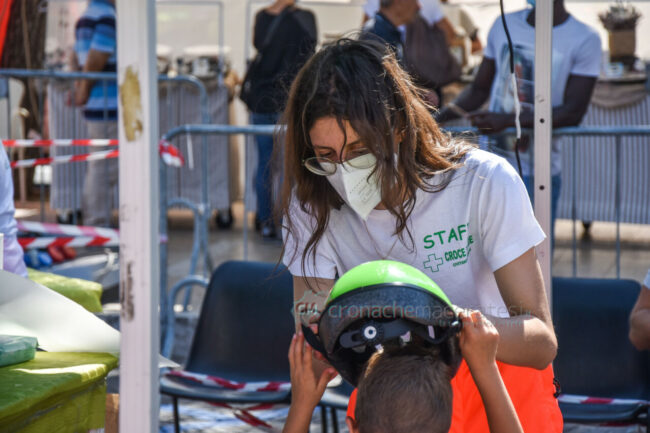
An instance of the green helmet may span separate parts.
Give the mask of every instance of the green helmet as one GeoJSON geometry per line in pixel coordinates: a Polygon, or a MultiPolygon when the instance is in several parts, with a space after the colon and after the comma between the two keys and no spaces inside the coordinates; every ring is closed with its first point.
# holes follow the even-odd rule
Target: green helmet
{"type": "Polygon", "coordinates": [[[317,337],[308,328],[302,327],[308,342],[323,354],[345,379],[356,386],[363,367],[379,345],[400,344],[408,337],[430,346],[438,346],[441,358],[451,366],[454,374],[461,360],[460,351],[458,347],[457,334],[461,327],[461,322],[447,296],[428,276],[411,266],[393,261],[372,261],[360,265],[346,272],[335,284],[327,300],[325,308],[319,319],[317,337]]]}

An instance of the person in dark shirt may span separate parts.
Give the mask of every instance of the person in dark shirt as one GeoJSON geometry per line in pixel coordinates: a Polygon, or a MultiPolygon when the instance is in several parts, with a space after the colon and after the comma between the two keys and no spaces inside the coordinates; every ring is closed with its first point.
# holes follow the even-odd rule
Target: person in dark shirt
{"type": "MultiPolygon", "coordinates": [[[[252,124],[275,124],[286,103],[289,88],[299,70],[314,53],[317,41],[316,21],[313,12],[295,7],[295,0],[278,0],[256,14],[253,39],[254,46],[261,55],[259,67],[251,78],[251,91],[247,103],[250,112],[250,120],[252,124]]],[[[273,196],[269,165],[273,147],[273,138],[269,136],[257,136],[258,162],[255,184],[257,197],[257,211],[256,222],[260,224],[261,234],[264,238],[277,238],[277,232],[272,218],[273,196]]]]}
{"type": "Polygon", "coordinates": [[[412,21],[416,16],[420,9],[420,5],[418,0],[380,0],[380,8],[376,15],[365,24],[362,32],[361,39],[369,39],[377,37],[384,41],[395,52],[397,59],[401,62],[403,59],[404,49],[403,35],[399,27],[412,21]]]}

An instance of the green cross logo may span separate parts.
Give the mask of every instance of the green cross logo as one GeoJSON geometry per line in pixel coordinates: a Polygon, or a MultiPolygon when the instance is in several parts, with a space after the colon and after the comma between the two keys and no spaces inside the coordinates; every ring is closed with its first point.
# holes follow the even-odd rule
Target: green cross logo
{"type": "Polygon", "coordinates": [[[434,254],[432,254],[428,256],[428,260],[423,263],[424,269],[428,268],[429,269],[433,272],[438,272],[440,267],[444,262],[443,258],[439,258],[434,254]]]}

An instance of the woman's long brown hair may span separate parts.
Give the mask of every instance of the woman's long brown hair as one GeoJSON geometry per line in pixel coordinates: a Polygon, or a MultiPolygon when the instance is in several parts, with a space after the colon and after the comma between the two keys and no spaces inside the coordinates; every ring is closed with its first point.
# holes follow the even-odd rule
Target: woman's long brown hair
{"type": "Polygon", "coordinates": [[[296,233],[290,208],[297,205],[315,219],[315,226],[301,255],[303,275],[306,261],[310,254],[315,265],[317,246],[328,226],[330,209],[339,209],[344,203],[325,176],[314,175],[304,167],[302,162],[307,158],[315,156],[309,133],[317,120],[328,117],[335,118],[345,135],[344,122],[348,122],[364,145],[377,159],[376,169],[382,192],[382,203],[396,219],[395,233],[404,243],[404,233],[408,234],[413,249],[414,245],[407,223],[415,205],[417,189],[434,193],[445,188],[450,180],[449,173],[459,167],[465,154],[473,147],[469,144],[455,140],[441,131],[420,95],[421,90],[414,85],[409,76],[398,64],[392,52],[377,42],[341,39],[317,52],[299,72],[291,88],[283,120],[287,126],[285,138],[283,186],[279,212],[288,235],[296,239],[292,260],[298,256],[296,233]]]}

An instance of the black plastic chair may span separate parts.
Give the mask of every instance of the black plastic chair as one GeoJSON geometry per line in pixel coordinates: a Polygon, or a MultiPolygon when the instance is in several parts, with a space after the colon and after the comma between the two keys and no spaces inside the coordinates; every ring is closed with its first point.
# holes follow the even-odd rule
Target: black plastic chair
{"type": "MultiPolygon", "coordinates": [[[[559,381],[563,394],[588,396],[592,397],[643,400],[650,401],[650,357],[648,351],[640,352],[633,347],[628,338],[629,326],[628,318],[640,290],[639,282],[628,280],[553,278],[553,315],[558,341],[558,355],[554,363],[555,376],[559,381]]],[[[620,404],[600,404],[568,403],[560,401],[560,406],[565,422],[588,424],[611,422],[633,423],[650,426],[650,409],[647,404],[640,403],[620,404]]]]}
{"type": "Polygon", "coordinates": [[[333,387],[327,388],[319,404],[321,408],[322,430],[325,433],[327,432],[327,409],[330,409],[331,419],[334,433],[339,433],[337,410],[341,410],[346,412],[351,393],[354,389],[354,387],[346,381],[342,380],[341,384],[333,387]]]}
{"type": "MultiPolygon", "coordinates": [[[[295,331],[292,313],[293,297],[293,284],[291,274],[283,267],[265,263],[231,261],[221,264],[213,274],[205,295],[185,371],[214,376],[237,382],[290,382],[290,372],[287,353],[292,336],[295,331]]],[[[160,383],[161,393],[173,397],[175,431],[179,433],[178,398],[198,400],[217,403],[289,403],[291,391],[242,392],[203,385],[190,380],[173,376],[162,376],[160,383]]]]}

